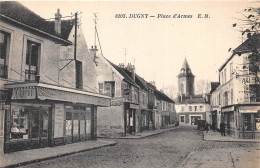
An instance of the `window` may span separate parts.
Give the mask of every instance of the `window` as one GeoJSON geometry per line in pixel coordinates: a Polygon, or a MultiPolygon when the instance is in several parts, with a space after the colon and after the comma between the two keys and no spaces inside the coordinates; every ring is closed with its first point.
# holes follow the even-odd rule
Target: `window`
{"type": "Polygon", "coordinates": [[[25,75],[25,80],[28,81],[35,81],[36,77],[36,76],[38,73],[39,67],[38,62],[39,64],[40,51],[40,47],[41,45],[32,41],[28,40],[27,43],[26,58],[25,75]]]}
{"type": "Polygon", "coordinates": [[[105,82],[104,93],[106,95],[114,97],[115,95],[115,82],[113,81],[111,82],[105,82]]]}
{"type": "Polygon", "coordinates": [[[260,85],[258,84],[252,84],[250,85],[249,86],[250,98],[250,102],[260,102],[260,85]]]}
{"type": "Polygon", "coordinates": [[[0,31],[0,78],[7,78],[8,71],[7,73],[8,67],[8,60],[9,50],[10,38],[10,34],[2,31],[0,31]]]}
{"type": "Polygon", "coordinates": [[[145,94],[143,94],[143,105],[145,105],[145,94]]]}
{"type": "Polygon", "coordinates": [[[189,111],[192,111],[192,106],[189,106],[189,111]]]}
{"type": "Polygon", "coordinates": [[[181,89],[181,94],[184,94],[184,84],[182,82],[180,87],[181,89]]]}
{"type": "Polygon", "coordinates": [[[226,83],[226,69],[224,69],[224,83],[226,83]]]}
{"type": "Polygon", "coordinates": [[[46,107],[23,106],[20,105],[12,105],[11,116],[11,130],[10,132],[11,140],[16,139],[32,139],[47,138],[48,136],[48,130],[49,112],[50,108],[46,107]]]}
{"type": "Polygon", "coordinates": [[[83,87],[83,82],[82,67],[82,62],[77,60],[76,60],[76,88],[82,89],[83,87]]]}
{"type": "Polygon", "coordinates": [[[181,116],[181,122],[184,122],[184,116],[181,116]]]}
{"type": "Polygon", "coordinates": [[[194,106],[194,110],[197,111],[197,106],[194,106]]]}
{"type": "Polygon", "coordinates": [[[72,113],[70,112],[66,112],[66,133],[65,131],[66,134],[64,135],[72,135],[72,113]]]}
{"type": "Polygon", "coordinates": [[[233,104],[233,89],[231,89],[230,93],[231,91],[231,104],[233,104]]]}
{"type": "Polygon", "coordinates": [[[74,113],[73,116],[73,135],[78,135],[79,133],[79,113],[74,113]]]}
{"type": "Polygon", "coordinates": [[[219,105],[221,105],[221,95],[220,94],[218,95],[219,105]]]}
{"type": "Polygon", "coordinates": [[[228,91],[224,92],[224,106],[228,105],[228,92],[226,92],[228,91]]]}
{"type": "Polygon", "coordinates": [[[230,80],[232,78],[233,72],[233,63],[230,63],[230,80]]]}
{"type": "Polygon", "coordinates": [[[184,109],[184,106],[181,106],[181,110],[183,113],[184,109]]]}
{"type": "Polygon", "coordinates": [[[203,106],[200,106],[200,111],[203,111],[203,106]]]}

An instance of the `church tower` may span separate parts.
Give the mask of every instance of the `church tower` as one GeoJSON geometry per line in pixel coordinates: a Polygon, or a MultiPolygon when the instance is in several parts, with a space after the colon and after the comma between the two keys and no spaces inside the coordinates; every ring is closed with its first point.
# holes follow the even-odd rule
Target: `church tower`
{"type": "Polygon", "coordinates": [[[179,95],[181,95],[185,97],[189,97],[194,95],[194,80],[195,76],[193,75],[188,63],[186,59],[186,57],[184,61],[184,62],[181,68],[180,74],[178,76],[178,90],[179,95]]]}

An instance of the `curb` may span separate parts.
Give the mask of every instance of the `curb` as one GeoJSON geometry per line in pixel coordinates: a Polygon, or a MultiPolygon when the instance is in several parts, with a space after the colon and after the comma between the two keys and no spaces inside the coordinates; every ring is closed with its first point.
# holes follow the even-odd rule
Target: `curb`
{"type": "Polygon", "coordinates": [[[128,137],[117,137],[119,138],[113,137],[99,137],[97,138],[104,139],[126,139],[135,140],[142,139],[153,136],[161,134],[167,132],[174,130],[179,127],[174,127],[172,128],[171,129],[156,133],[144,136],[140,136],[128,137]]]}
{"type": "Polygon", "coordinates": [[[235,139],[233,140],[207,140],[205,139],[205,135],[203,132],[203,140],[206,141],[220,142],[235,142],[248,143],[260,143],[260,142],[254,141],[240,141],[235,139]]]}
{"type": "Polygon", "coordinates": [[[38,159],[36,159],[32,160],[19,163],[6,166],[2,167],[0,167],[1,168],[10,168],[22,166],[27,165],[33,163],[35,163],[48,160],[52,159],[66,156],[74,154],[83,152],[97,149],[110,146],[114,146],[118,144],[115,142],[113,142],[113,143],[102,146],[95,147],[87,149],[83,149],[78,151],[70,152],[62,154],[57,155],[44,158],[38,159]]]}

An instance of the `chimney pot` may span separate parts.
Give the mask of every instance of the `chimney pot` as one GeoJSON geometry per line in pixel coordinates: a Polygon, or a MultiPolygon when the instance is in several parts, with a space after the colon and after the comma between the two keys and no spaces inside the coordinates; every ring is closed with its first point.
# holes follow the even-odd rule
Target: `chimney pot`
{"type": "Polygon", "coordinates": [[[57,9],[57,13],[55,15],[55,32],[59,34],[61,34],[61,19],[62,15],[60,13],[60,9],[57,9]]]}

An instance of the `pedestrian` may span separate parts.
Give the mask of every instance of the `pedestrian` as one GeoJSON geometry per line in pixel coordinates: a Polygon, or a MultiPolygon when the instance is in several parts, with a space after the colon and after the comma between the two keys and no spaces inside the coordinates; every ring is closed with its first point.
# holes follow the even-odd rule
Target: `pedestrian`
{"type": "Polygon", "coordinates": [[[225,136],[225,124],[224,123],[220,123],[220,131],[222,136],[225,136]]]}
{"type": "Polygon", "coordinates": [[[207,134],[209,129],[208,126],[209,126],[207,122],[205,122],[204,129],[206,132],[207,134]]]}

